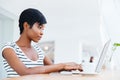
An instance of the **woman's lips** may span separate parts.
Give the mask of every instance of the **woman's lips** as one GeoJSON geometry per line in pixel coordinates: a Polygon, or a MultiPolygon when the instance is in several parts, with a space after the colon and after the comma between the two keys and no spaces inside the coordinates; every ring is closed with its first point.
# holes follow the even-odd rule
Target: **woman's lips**
{"type": "Polygon", "coordinates": [[[39,40],[43,37],[41,36],[37,38],[39,39],[39,40]]]}

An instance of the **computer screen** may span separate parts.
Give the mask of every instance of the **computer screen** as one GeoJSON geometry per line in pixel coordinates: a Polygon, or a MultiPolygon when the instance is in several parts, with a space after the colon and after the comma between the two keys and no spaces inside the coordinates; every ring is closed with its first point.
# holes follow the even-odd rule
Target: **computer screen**
{"type": "Polygon", "coordinates": [[[96,70],[94,71],[99,72],[100,72],[105,61],[105,59],[109,45],[111,40],[109,39],[104,45],[99,58],[98,61],[98,65],[97,63],[96,70]]]}

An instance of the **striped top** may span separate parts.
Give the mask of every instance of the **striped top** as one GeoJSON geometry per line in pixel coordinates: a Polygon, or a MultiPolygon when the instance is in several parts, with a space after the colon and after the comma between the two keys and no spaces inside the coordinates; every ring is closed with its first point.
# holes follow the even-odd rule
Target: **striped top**
{"type": "MultiPolygon", "coordinates": [[[[39,47],[36,45],[33,46],[34,48],[37,52],[39,56],[38,60],[34,61],[33,61],[27,57],[15,42],[11,42],[13,43],[9,43],[5,44],[5,45],[2,50],[2,51],[6,48],[12,48],[15,52],[17,56],[26,66],[26,67],[31,68],[29,67],[42,66],[44,65],[43,61],[44,57],[44,51],[41,50],[40,47],[39,47]]],[[[6,59],[3,59],[3,64],[5,69],[7,73],[7,77],[15,77],[19,76],[16,71],[15,72],[7,62],[6,59]]]]}

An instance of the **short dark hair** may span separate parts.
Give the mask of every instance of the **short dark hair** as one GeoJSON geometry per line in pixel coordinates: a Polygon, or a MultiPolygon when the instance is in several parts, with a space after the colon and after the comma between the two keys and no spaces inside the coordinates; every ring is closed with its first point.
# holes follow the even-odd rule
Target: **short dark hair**
{"type": "Polygon", "coordinates": [[[26,22],[30,25],[30,28],[32,28],[33,24],[37,22],[41,25],[44,24],[48,23],[47,22],[45,17],[44,16],[39,10],[31,8],[29,8],[25,10],[21,13],[19,20],[19,21],[20,35],[23,31],[24,29],[23,25],[25,21],[26,22]]]}

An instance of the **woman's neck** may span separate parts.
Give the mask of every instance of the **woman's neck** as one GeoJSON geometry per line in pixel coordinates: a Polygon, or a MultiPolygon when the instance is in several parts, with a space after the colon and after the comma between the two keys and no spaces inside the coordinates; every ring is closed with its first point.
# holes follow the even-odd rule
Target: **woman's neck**
{"type": "Polygon", "coordinates": [[[19,36],[21,37],[17,40],[19,41],[16,41],[16,44],[21,47],[25,47],[30,48],[31,46],[31,40],[30,40],[27,38],[23,36],[19,36]]]}

